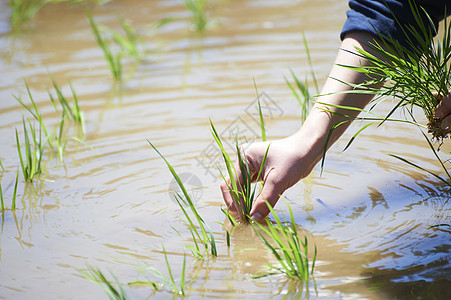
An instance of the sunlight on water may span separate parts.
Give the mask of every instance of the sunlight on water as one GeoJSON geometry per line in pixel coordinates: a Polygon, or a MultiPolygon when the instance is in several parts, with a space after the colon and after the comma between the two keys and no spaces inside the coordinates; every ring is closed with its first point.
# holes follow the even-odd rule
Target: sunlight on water
{"type": "MultiPolygon", "coordinates": [[[[311,298],[378,299],[419,297],[444,299],[449,296],[451,243],[449,227],[430,227],[451,222],[448,188],[435,178],[388,156],[395,154],[414,161],[430,171],[441,172],[438,164],[417,128],[395,124],[368,128],[344,154],[342,150],[361,124],[355,123],[338,143],[329,151],[322,176],[318,165],[310,176],[287,191],[284,196],[293,209],[297,226],[313,236],[318,248],[318,260],[313,279],[302,284],[278,275],[253,280],[252,275],[265,270],[265,263],[277,263],[263,248],[251,227],[238,227],[232,233],[230,249],[226,244],[225,217],[220,208],[224,206],[219,189],[220,176],[215,164],[222,162],[209,130],[209,118],[225,137],[233,126],[243,129],[250,140],[260,136],[253,77],[270,110],[265,114],[268,138],[277,139],[293,134],[300,126],[301,109],[283,80],[291,67],[302,80],[310,72],[302,39],[303,31],[309,43],[315,72],[321,84],[326,78],[340,43],[339,33],[346,16],[346,1],[214,1],[208,11],[218,24],[201,35],[188,31],[189,15],[181,1],[129,1],[110,1],[103,6],[55,4],[45,6],[21,33],[10,33],[6,0],[0,3],[0,99],[0,161],[7,171],[0,171],[6,206],[10,207],[16,171],[19,165],[14,127],[22,138],[22,116],[32,117],[14,98],[14,94],[30,105],[24,83],[25,79],[49,129],[57,126],[62,112],[55,112],[47,92],[52,90],[52,77],[62,88],[63,94],[71,99],[69,81],[77,93],[86,124],[85,143],[68,139],[63,163],[59,162],[57,152],[46,151],[42,179],[30,184],[19,181],[16,211],[7,210],[2,214],[0,227],[0,299],[61,298],[97,299],[104,296],[102,289],[85,279],[79,271],[91,265],[113,272],[122,283],[138,280],[138,269],[149,265],[163,271],[167,270],[162,250],[163,243],[176,278],[180,276],[184,253],[188,254],[185,290],[189,298],[265,298],[286,299],[311,298]],[[175,18],[143,44],[152,51],[139,63],[124,58],[124,83],[115,84],[102,53],[95,40],[84,12],[89,7],[96,21],[115,30],[121,29],[116,15],[122,16],[143,34],[150,23],[169,17],[175,18]],[[217,258],[197,262],[185,246],[193,241],[182,220],[183,216],[173,197],[174,182],[164,163],[148,145],[146,139],[154,143],[180,174],[195,175],[196,179],[186,180],[199,211],[214,233],[219,252],[217,258]]],[[[173,296],[167,291],[154,291],[152,287],[126,287],[132,297],[166,299],[173,296]]],[[[387,102],[377,108],[381,115],[390,111],[393,104],[387,102]]],[[[451,151],[448,140],[440,151],[445,154],[451,151]]],[[[286,206],[282,203],[276,210],[287,214],[286,206]]],[[[69,135],[73,129],[69,120],[66,125],[69,135]]]]}

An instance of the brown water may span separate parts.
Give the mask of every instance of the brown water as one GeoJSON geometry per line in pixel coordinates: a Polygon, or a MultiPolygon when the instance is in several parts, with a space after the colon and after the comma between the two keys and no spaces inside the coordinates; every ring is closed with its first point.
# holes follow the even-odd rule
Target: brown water
{"type": "MultiPolygon", "coordinates": [[[[34,185],[19,182],[17,210],[2,213],[0,236],[0,299],[68,298],[95,299],[105,296],[101,289],[82,277],[79,271],[89,265],[112,271],[124,283],[139,279],[136,267],[153,266],[165,272],[162,243],[166,249],[176,277],[180,278],[183,255],[189,242],[182,239],[173,228],[188,240],[189,233],[178,217],[182,213],[169,195],[171,174],[145,140],[151,140],[180,173],[194,174],[200,182],[190,182],[200,212],[217,238],[219,257],[202,262],[187,258],[187,295],[191,298],[316,298],[373,299],[408,298],[445,299],[450,297],[451,265],[451,237],[448,227],[430,228],[432,224],[451,223],[449,193],[439,180],[389,156],[397,154],[439,174],[440,168],[417,128],[394,124],[370,128],[345,153],[340,152],[361,125],[356,123],[329,152],[322,177],[318,166],[308,178],[284,193],[294,211],[297,225],[313,235],[319,250],[317,267],[307,289],[278,275],[256,280],[250,277],[274,260],[264,252],[244,249],[262,247],[250,228],[239,228],[233,232],[230,250],[226,245],[222,223],[225,219],[220,210],[222,199],[218,187],[220,178],[215,166],[220,158],[210,147],[213,140],[209,131],[209,117],[225,136],[232,125],[238,126],[251,139],[260,131],[253,117],[255,102],[254,77],[272,113],[266,115],[268,136],[272,139],[288,136],[299,128],[300,108],[283,80],[291,67],[302,79],[309,70],[301,35],[304,31],[309,43],[316,74],[322,84],[333,62],[339,43],[338,35],[345,19],[346,1],[214,1],[208,12],[221,24],[199,37],[188,29],[188,15],[181,1],[114,1],[92,10],[96,21],[119,30],[115,13],[127,18],[134,27],[143,31],[149,23],[167,17],[177,18],[152,39],[146,39],[145,47],[158,50],[139,64],[124,60],[125,81],[121,88],[115,86],[101,51],[95,41],[85,14],[85,6],[49,5],[40,11],[27,30],[15,35],[9,32],[6,0],[1,3],[0,67],[0,158],[6,170],[1,175],[6,204],[10,207],[15,174],[18,164],[14,128],[21,134],[21,115],[30,116],[11,95],[19,95],[28,102],[23,79],[27,81],[46,122],[53,126],[59,121],[45,90],[51,87],[51,76],[62,86],[65,94],[70,96],[69,80],[77,92],[86,120],[86,146],[73,141],[68,142],[63,166],[55,153],[46,152],[43,176],[34,185]]],[[[172,298],[166,290],[155,292],[149,287],[131,287],[126,290],[134,298],[172,298]]],[[[385,103],[376,110],[382,115],[391,109],[392,103],[385,103]]],[[[444,158],[451,149],[447,140],[441,151],[444,158]]],[[[279,212],[288,212],[282,201],[277,207],[279,212]]]]}

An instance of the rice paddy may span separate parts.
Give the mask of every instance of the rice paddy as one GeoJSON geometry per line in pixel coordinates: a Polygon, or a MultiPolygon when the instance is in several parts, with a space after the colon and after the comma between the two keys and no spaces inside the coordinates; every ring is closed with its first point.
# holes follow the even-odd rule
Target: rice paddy
{"type": "MultiPolygon", "coordinates": [[[[447,169],[448,139],[436,153],[400,111],[394,111],[383,127],[369,126],[361,131],[363,121],[378,124],[397,104],[388,99],[374,109],[364,111],[348,133],[330,149],[322,172],[318,165],[309,177],[287,190],[271,214],[263,223],[254,223],[248,214],[262,184],[252,182],[263,169],[250,174],[245,144],[265,140],[271,150],[272,141],[284,138],[298,130],[329,70],[339,46],[338,32],[347,8],[345,2],[308,1],[284,3],[241,1],[239,6],[225,1],[200,1],[198,22],[183,1],[129,1],[110,1],[100,6],[63,1],[42,5],[18,32],[9,31],[12,19],[0,13],[0,64],[3,70],[0,82],[0,178],[0,298],[149,299],[187,298],[206,299],[266,298],[279,299],[319,298],[366,299],[409,298],[449,298],[449,193],[447,169]],[[231,213],[224,205],[219,187],[221,181],[236,177],[237,173],[243,174],[243,181],[227,181],[240,215],[231,213]],[[112,69],[95,35],[94,25],[116,64],[112,69]],[[212,16],[222,23],[212,31],[212,16]],[[319,22],[321,15],[329,15],[329,22],[319,22]],[[155,36],[164,47],[157,50],[155,36]],[[120,71],[116,80],[113,70],[120,71]]],[[[415,121],[426,128],[428,120],[419,114],[415,121]]]]}

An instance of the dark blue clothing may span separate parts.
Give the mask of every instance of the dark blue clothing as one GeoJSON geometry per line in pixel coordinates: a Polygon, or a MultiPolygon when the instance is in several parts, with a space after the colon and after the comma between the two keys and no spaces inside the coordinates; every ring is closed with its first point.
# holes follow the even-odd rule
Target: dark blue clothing
{"type": "MultiPolygon", "coordinates": [[[[361,31],[369,33],[375,36],[379,33],[383,36],[391,37],[396,39],[405,46],[410,47],[411,45],[407,43],[407,38],[400,25],[404,26],[409,25],[417,26],[408,0],[349,0],[349,6],[351,9],[347,11],[348,18],[343,27],[341,34],[341,39],[343,39],[347,33],[361,31]]],[[[436,28],[438,28],[438,24],[445,16],[451,14],[451,0],[415,0],[416,5],[424,8],[432,20],[436,28]]],[[[429,27],[435,36],[436,33],[424,13],[422,13],[423,23],[429,27]]]]}

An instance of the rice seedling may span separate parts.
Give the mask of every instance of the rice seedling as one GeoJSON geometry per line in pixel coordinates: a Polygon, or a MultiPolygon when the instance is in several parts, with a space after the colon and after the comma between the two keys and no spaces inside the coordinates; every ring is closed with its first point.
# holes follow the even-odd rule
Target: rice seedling
{"type": "Polygon", "coordinates": [[[0,159],[0,166],[3,172],[4,170],[5,172],[5,170],[1,161],[0,159]]]}
{"type": "Polygon", "coordinates": [[[67,144],[67,140],[63,138],[64,120],[65,120],[64,113],[61,118],[57,133],[55,129],[55,133],[51,136],[55,138],[54,139],[53,141],[57,149],[60,162],[62,163],[64,162],[63,158],[63,154],[65,150],[67,144]]]}
{"type": "Polygon", "coordinates": [[[176,199],[186,219],[184,222],[190,231],[194,242],[194,246],[188,246],[195,256],[204,260],[199,242],[207,252],[210,247],[210,252],[212,256],[217,256],[217,251],[214,236],[211,230],[197,211],[192,200],[183,183],[178,175],[170,163],[166,159],[151,142],[147,140],[149,144],[165,162],[172,175],[176,181],[178,185],[182,191],[184,198],[184,200],[180,194],[176,194],[176,199]],[[195,226],[193,220],[188,213],[183,204],[183,203],[187,203],[190,209],[199,228],[199,229],[195,226]]]}
{"type": "Polygon", "coordinates": [[[174,275],[167,256],[166,250],[163,245],[163,252],[168,273],[168,278],[159,270],[151,266],[148,266],[144,269],[139,269],[140,273],[148,280],[142,281],[134,281],[127,284],[132,285],[151,285],[157,291],[159,282],[151,280],[148,278],[147,274],[158,278],[163,282],[159,283],[165,286],[170,287],[171,292],[180,296],[185,296],[185,286],[186,254],[184,254],[183,264],[182,266],[180,282],[181,283],[177,284],[177,280],[174,279],[174,275]]]}
{"type": "Polygon", "coordinates": [[[2,213],[5,209],[4,202],[3,194],[3,190],[1,184],[1,180],[0,183],[0,202],[1,208],[0,206],[2,213]]]}
{"type": "Polygon", "coordinates": [[[191,13],[191,22],[190,29],[193,31],[201,32],[205,30],[207,28],[208,22],[206,12],[206,7],[208,3],[208,0],[186,0],[184,1],[186,9],[191,13]]]}
{"type": "Polygon", "coordinates": [[[295,222],[293,213],[291,207],[287,204],[290,215],[290,222],[282,215],[283,221],[275,212],[271,205],[267,202],[268,207],[275,221],[275,225],[268,219],[266,219],[266,226],[256,222],[252,223],[253,228],[259,238],[277,260],[279,264],[278,266],[270,264],[267,265],[270,271],[262,275],[256,275],[255,278],[259,278],[277,274],[284,274],[292,280],[297,280],[308,281],[309,276],[313,274],[317,255],[317,249],[315,244],[315,249],[311,263],[311,268],[308,256],[308,242],[306,234],[302,239],[299,235],[295,222]]]}
{"type": "MultiPolygon", "coordinates": [[[[15,180],[13,195],[11,203],[11,210],[15,210],[16,208],[17,189],[18,185],[19,177],[19,170],[17,170],[17,172],[15,180]]],[[[5,211],[4,199],[2,186],[1,183],[1,179],[0,182],[0,198],[1,210],[2,212],[5,211]]]]}
{"type": "Polygon", "coordinates": [[[144,36],[151,36],[155,35],[158,29],[159,29],[173,20],[172,18],[165,18],[161,20],[153,22],[147,26],[149,28],[144,35],[140,31],[134,27],[122,17],[117,17],[123,33],[115,31],[105,26],[98,26],[99,32],[104,38],[105,44],[109,43],[110,44],[114,43],[117,47],[118,51],[122,55],[134,58],[137,62],[141,62],[145,54],[151,52],[144,48],[144,36]]]}
{"type": "Polygon", "coordinates": [[[258,105],[259,117],[261,132],[262,137],[262,141],[266,141],[266,132],[264,120],[261,108],[261,105],[258,91],[257,86],[255,80],[255,78],[253,78],[254,87],[256,92],[258,105]]]}
{"type": "MultiPolygon", "coordinates": [[[[291,75],[296,87],[298,88],[299,92],[297,91],[286,77],[284,77],[286,83],[292,93],[298,101],[301,106],[301,118],[302,122],[304,122],[314,102],[314,98],[309,91],[307,76],[303,83],[296,75],[292,69],[290,69],[291,75]]],[[[314,85],[315,86],[316,94],[319,94],[319,90],[315,74],[313,68],[313,64],[311,58],[308,44],[305,35],[303,35],[303,40],[308,62],[311,70],[311,74],[314,85]]]]}
{"type": "MultiPolygon", "coordinates": [[[[25,104],[19,96],[13,95],[14,98],[32,115],[38,122],[45,136],[49,136],[49,134],[46,127],[44,122],[43,121],[42,116],[38,109],[30,90],[28,84],[26,80],[24,80],[25,85],[27,92],[29,98],[31,103],[31,107],[25,104]]],[[[53,150],[53,145],[49,138],[49,145],[53,150]]]]}
{"type": "Polygon", "coordinates": [[[16,31],[25,23],[31,19],[49,0],[9,0],[9,4],[11,11],[11,18],[12,30],[16,31]]]}
{"type": "MultiPolygon", "coordinates": [[[[63,94],[61,88],[57,85],[56,81],[52,79],[52,83],[63,111],[64,115],[77,122],[81,122],[81,124],[84,120],[84,115],[82,110],[80,109],[77,95],[71,83],[69,83],[73,98],[73,99],[72,107],[67,99],[63,94]]],[[[56,106],[55,103],[53,96],[49,93],[49,95],[54,106],[56,106]]]]}
{"type": "Polygon", "coordinates": [[[348,84],[355,88],[354,93],[367,93],[377,95],[375,101],[388,96],[395,97],[399,101],[385,118],[389,118],[398,108],[405,107],[412,113],[414,107],[420,107],[428,121],[428,131],[434,139],[440,141],[449,136],[451,131],[440,127],[442,118],[435,118],[435,110],[441,99],[447,95],[451,87],[451,27],[446,17],[443,24],[444,31],[441,38],[433,39],[433,33],[436,29],[432,21],[428,19],[430,27],[423,20],[422,16],[428,17],[425,11],[421,11],[413,2],[409,1],[416,24],[407,26],[397,21],[399,25],[408,36],[406,44],[401,44],[399,40],[379,34],[379,40],[369,44],[369,52],[357,47],[355,54],[369,61],[368,65],[356,66],[342,66],[367,75],[369,79],[361,85],[348,84]]]}
{"type": "Polygon", "coordinates": [[[117,51],[116,55],[113,53],[103,36],[101,34],[99,27],[95,22],[90,12],[86,11],[93,32],[96,38],[96,40],[103,52],[106,60],[109,66],[111,72],[114,78],[119,81],[122,80],[122,67],[121,63],[122,51],[117,51]]]}
{"type": "MultiPolygon", "coordinates": [[[[56,129],[52,130],[48,130],[39,111],[26,81],[24,81],[31,104],[29,107],[19,96],[12,95],[36,120],[41,128],[51,150],[56,150],[58,152],[59,160],[63,163],[63,154],[67,143],[67,139],[64,136],[63,132],[65,119],[69,118],[81,125],[83,135],[85,131],[85,126],[84,113],[80,108],[78,102],[78,98],[71,84],[69,83],[72,92],[73,102],[71,106],[68,100],[63,94],[61,89],[52,78],[52,82],[55,90],[56,96],[62,108],[62,115],[60,120],[56,129]]],[[[56,111],[58,111],[56,100],[48,89],[48,94],[53,105],[56,111]]],[[[81,143],[85,143],[76,137],[71,137],[71,138],[81,143]]]]}
{"type": "MultiPolygon", "coordinates": [[[[130,25],[125,19],[119,17],[119,22],[121,27],[125,34],[122,34],[112,30],[105,26],[98,26],[99,32],[105,36],[111,37],[112,41],[117,45],[121,52],[133,57],[138,61],[141,61],[142,57],[141,53],[139,49],[138,44],[142,39],[135,28],[130,25]]],[[[106,37],[104,40],[106,44],[106,37]]]]}
{"type": "Polygon", "coordinates": [[[109,299],[116,300],[125,300],[129,298],[122,285],[118,280],[116,276],[110,271],[110,273],[113,278],[115,282],[115,285],[110,282],[100,269],[96,267],[88,266],[88,270],[83,270],[79,271],[83,274],[83,276],[92,282],[102,287],[106,294],[108,295],[109,299]]]}
{"type": "Polygon", "coordinates": [[[284,78],[287,85],[292,92],[295,97],[298,101],[301,106],[301,119],[303,123],[305,121],[314,101],[314,97],[309,93],[307,78],[305,79],[304,83],[299,80],[299,79],[294,72],[290,68],[290,72],[295,83],[297,88],[298,88],[300,93],[299,94],[287,78],[285,76],[284,78]]]}
{"type": "Polygon", "coordinates": [[[47,136],[42,142],[42,132],[40,126],[38,134],[29,120],[27,126],[24,117],[23,120],[24,140],[25,144],[25,153],[26,154],[22,155],[22,151],[20,145],[18,133],[16,128],[16,144],[19,156],[21,166],[24,178],[27,182],[28,181],[32,182],[35,176],[41,174],[42,170],[41,164],[44,152],[45,146],[47,142],[47,136]],[[30,133],[27,131],[30,130],[30,133]]]}
{"type": "MultiPolygon", "coordinates": [[[[61,88],[57,85],[56,81],[52,79],[52,83],[63,112],[62,120],[63,119],[67,116],[75,122],[81,124],[82,128],[83,135],[85,131],[85,125],[84,114],[82,110],[80,109],[78,101],[78,97],[71,83],[69,83],[70,88],[72,93],[73,100],[72,107],[67,98],[63,94],[61,88]]],[[[52,94],[48,90],[48,94],[52,103],[56,110],[56,101],[52,94]]],[[[60,123],[65,121],[63,120],[60,123]]],[[[61,124],[60,127],[61,129],[61,124]]]]}
{"type": "MultiPolygon", "coordinates": [[[[220,172],[230,191],[236,208],[237,208],[242,221],[249,222],[250,218],[249,214],[255,200],[258,195],[257,190],[257,183],[252,188],[252,179],[254,179],[250,171],[250,167],[245,154],[245,150],[240,148],[237,138],[236,140],[236,150],[240,173],[242,178],[241,182],[236,182],[233,178],[240,178],[238,171],[236,169],[232,160],[226,151],[220,137],[217,132],[211,120],[210,119],[211,131],[216,143],[220,149],[227,169],[228,175],[231,180],[229,182],[221,171],[220,172]]],[[[269,145],[268,147],[258,173],[256,179],[260,179],[269,149],[269,145]]]]}

